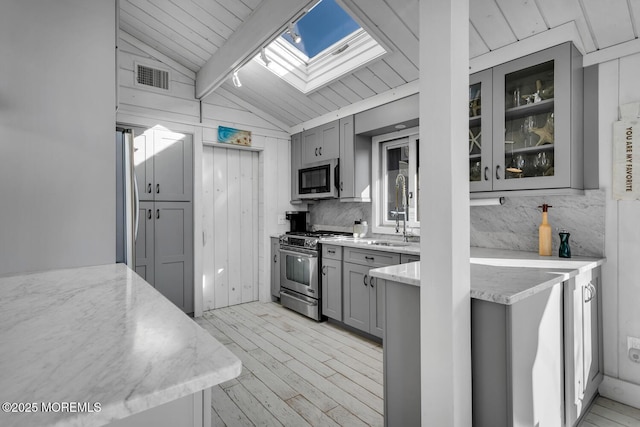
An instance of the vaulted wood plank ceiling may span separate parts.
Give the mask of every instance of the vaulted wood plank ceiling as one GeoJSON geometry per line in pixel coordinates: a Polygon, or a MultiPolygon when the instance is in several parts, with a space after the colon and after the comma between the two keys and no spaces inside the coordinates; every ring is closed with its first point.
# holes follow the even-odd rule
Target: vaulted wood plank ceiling
{"type": "MultiPolygon", "coordinates": [[[[293,126],[418,79],[419,42],[418,37],[418,0],[338,0],[361,25],[391,49],[390,53],[326,86],[306,95],[281,80],[256,61],[249,61],[241,70],[242,87],[237,88],[226,78],[220,87],[221,91],[238,97],[280,122],[293,126]]],[[[598,0],[470,0],[470,60],[477,57],[571,22],[575,23],[585,54],[637,39],[640,29],[640,0],[612,0],[605,2],[598,0]]],[[[227,43],[236,31],[250,31],[251,18],[266,0],[120,0],[120,29],[196,73],[227,43]]],[[[235,52],[241,62],[252,52],[235,52]]],[[[304,8],[308,1],[300,0],[300,8],[304,8]]],[[[217,96],[215,90],[209,97],[217,96]]],[[[279,26],[286,24],[286,18],[279,26]]]]}

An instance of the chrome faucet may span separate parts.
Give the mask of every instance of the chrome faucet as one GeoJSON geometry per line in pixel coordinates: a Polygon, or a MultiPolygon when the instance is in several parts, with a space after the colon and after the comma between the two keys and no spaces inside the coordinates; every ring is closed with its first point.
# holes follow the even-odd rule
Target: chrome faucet
{"type": "Polygon", "coordinates": [[[396,219],[396,233],[400,232],[399,231],[399,215],[402,214],[403,218],[403,238],[404,242],[408,242],[408,238],[406,230],[407,203],[406,190],[406,179],[403,174],[399,173],[396,178],[396,209],[395,213],[396,219]],[[403,211],[401,212],[399,211],[398,198],[398,193],[401,189],[401,195],[403,211]]]}

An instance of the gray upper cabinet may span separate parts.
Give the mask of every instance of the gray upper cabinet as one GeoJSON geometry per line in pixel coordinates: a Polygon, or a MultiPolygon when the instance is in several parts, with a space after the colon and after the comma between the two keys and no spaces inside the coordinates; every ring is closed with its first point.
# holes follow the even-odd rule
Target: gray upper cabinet
{"type": "Polygon", "coordinates": [[[135,153],[136,175],[141,200],[172,201],[192,201],[192,172],[193,145],[191,136],[166,131],[154,130],[147,130],[144,134],[136,136],[134,141],[135,153]]]}
{"type": "Polygon", "coordinates": [[[582,57],[574,46],[568,42],[495,67],[489,70],[470,76],[469,117],[469,171],[472,192],[516,190],[555,189],[583,189],[583,80],[582,57]]]}
{"type": "Polygon", "coordinates": [[[291,203],[300,203],[301,201],[298,187],[299,183],[298,176],[298,172],[301,166],[302,160],[302,133],[298,133],[291,136],[291,203]]]}
{"type": "Polygon", "coordinates": [[[470,191],[491,191],[493,186],[494,171],[492,152],[492,88],[492,70],[486,70],[470,76],[469,103],[469,138],[467,143],[469,151],[469,169],[470,191]]]}
{"type": "Polygon", "coordinates": [[[347,202],[371,202],[371,163],[372,143],[370,138],[358,135],[355,135],[354,116],[349,116],[339,120],[340,162],[340,180],[339,184],[340,192],[340,200],[347,202]]]}
{"type": "Polygon", "coordinates": [[[303,165],[307,165],[316,163],[322,161],[339,158],[339,121],[338,120],[307,130],[302,133],[302,161],[303,165]]]}

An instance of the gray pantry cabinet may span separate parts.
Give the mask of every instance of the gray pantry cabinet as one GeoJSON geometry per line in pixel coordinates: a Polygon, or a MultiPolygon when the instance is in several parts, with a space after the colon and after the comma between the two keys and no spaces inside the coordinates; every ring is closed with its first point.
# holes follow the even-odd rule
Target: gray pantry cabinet
{"type": "Polygon", "coordinates": [[[384,325],[384,284],[369,275],[370,269],[399,264],[400,260],[400,254],[344,247],[343,276],[343,322],[348,325],[382,338],[384,325]]]}
{"type": "Polygon", "coordinates": [[[193,176],[193,146],[191,136],[156,130],[148,130],[134,139],[135,157],[135,172],[138,184],[140,203],[138,221],[138,233],[136,239],[136,272],[177,306],[187,313],[194,312],[193,227],[192,188],[193,176]]]}
{"type": "Polygon", "coordinates": [[[322,251],[321,285],[322,299],[322,314],[326,316],[339,321],[343,321],[343,314],[342,305],[343,301],[342,290],[342,258],[343,248],[340,246],[322,244],[322,251]]]}
{"type": "Polygon", "coordinates": [[[136,136],[134,141],[135,173],[137,180],[140,200],[149,201],[192,201],[193,169],[192,171],[193,157],[192,139],[190,135],[185,135],[167,131],[153,130],[148,130],[142,135],[136,136]]]}

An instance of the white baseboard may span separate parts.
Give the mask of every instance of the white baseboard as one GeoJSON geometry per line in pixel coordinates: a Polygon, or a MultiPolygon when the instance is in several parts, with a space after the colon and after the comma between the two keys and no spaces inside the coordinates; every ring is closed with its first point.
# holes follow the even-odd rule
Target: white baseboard
{"type": "Polygon", "coordinates": [[[608,398],[612,400],[640,409],[640,385],[624,381],[616,378],[605,376],[602,383],[600,385],[598,390],[601,396],[608,398]]]}

